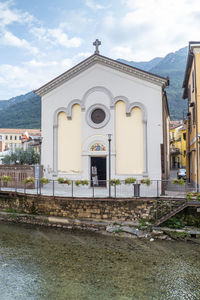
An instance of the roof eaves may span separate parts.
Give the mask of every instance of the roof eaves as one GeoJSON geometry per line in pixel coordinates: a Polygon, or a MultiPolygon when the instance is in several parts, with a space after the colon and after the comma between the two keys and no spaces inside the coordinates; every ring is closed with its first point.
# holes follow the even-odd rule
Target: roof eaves
{"type": "Polygon", "coordinates": [[[60,75],[44,85],[38,89],[34,91],[37,95],[41,96],[44,95],[55,88],[59,86],[64,82],[74,77],[84,70],[86,69],[97,62],[110,67],[126,73],[134,75],[144,79],[144,80],[148,80],[163,87],[165,87],[169,85],[169,78],[156,75],[152,73],[145,71],[139,69],[128,65],[98,54],[93,54],[93,55],[89,57],[75,66],[60,75]]]}

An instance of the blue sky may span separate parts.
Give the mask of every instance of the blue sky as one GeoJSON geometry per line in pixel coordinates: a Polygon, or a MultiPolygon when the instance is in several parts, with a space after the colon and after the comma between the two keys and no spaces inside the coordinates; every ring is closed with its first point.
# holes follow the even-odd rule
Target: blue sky
{"type": "Polygon", "coordinates": [[[0,100],[5,99],[28,92],[39,87],[87,57],[94,52],[93,41],[98,37],[102,42],[99,53],[114,59],[121,58],[138,61],[146,61],[158,56],[164,56],[168,53],[175,51],[187,45],[189,40],[200,40],[199,34],[200,22],[200,9],[199,0],[170,0],[166,1],[160,0],[36,0],[0,0],[0,100]]]}

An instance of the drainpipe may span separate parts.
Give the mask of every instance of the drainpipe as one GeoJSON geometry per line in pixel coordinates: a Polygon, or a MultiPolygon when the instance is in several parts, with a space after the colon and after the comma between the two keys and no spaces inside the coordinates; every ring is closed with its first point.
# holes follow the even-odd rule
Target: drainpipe
{"type": "Polygon", "coordinates": [[[194,74],[195,90],[195,109],[196,125],[196,154],[197,152],[196,156],[197,172],[197,191],[199,194],[199,157],[198,140],[198,112],[197,95],[197,88],[196,71],[196,58],[193,52],[192,51],[192,55],[194,59],[194,74]]]}

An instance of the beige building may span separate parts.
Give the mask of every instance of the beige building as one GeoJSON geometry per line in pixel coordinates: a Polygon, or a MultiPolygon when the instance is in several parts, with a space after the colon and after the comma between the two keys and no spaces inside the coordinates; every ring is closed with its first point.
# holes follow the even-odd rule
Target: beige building
{"type": "Polygon", "coordinates": [[[4,128],[0,128],[0,152],[2,152],[8,150],[14,151],[16,149],[22,148],[22,140],[25,133],[27,131],[30,136],[33,135],[40,135],[41,137],[41,130],[39,129],[16,129],[4,128]]]}

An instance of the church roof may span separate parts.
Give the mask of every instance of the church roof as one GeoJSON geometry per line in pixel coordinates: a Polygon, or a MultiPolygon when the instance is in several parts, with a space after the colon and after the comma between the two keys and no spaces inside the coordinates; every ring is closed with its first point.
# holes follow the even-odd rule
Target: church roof
{"type": "Polygon", "coordinates": [[[133,76],[143,80],[148,81],[154,84],[158,85],[162,87],[169,85],[169,80],[168,76],[167,78],[153,74],[149,72],[136,68],[109,58],[95,53],[89,57],[73,67],[65,72],[54,79],[50,81],[38,89],[34,91],[37,95],[42,96],[61,85],[65,82],[76,76],[90,67],[96,64],[97,63],[111,68],[133,76]]]}

